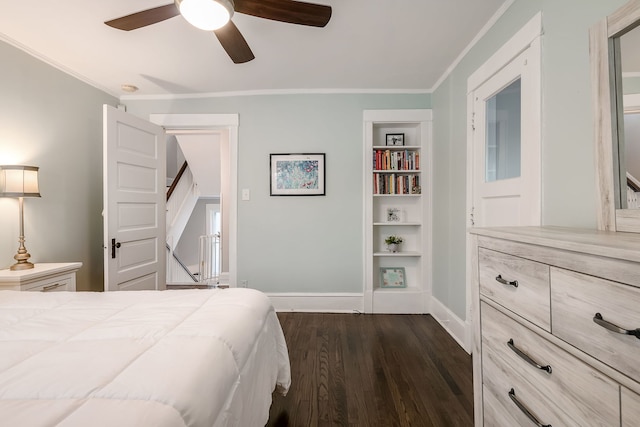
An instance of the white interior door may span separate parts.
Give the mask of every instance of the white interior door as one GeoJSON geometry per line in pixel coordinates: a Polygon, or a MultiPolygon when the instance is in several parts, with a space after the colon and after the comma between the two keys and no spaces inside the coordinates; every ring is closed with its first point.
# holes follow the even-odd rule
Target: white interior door
{"type": "Polygon", "coordinates": [[[531,64],[530,51],[526,50],[476,89],[472,93],[473,105],[473,148],[471,168],[472,180],[472,206],[471,217],[473,226],[505,226],[540,225],[540,178],[539,103],[533,102],[530,95],[535,83],[527,75],[531,64]]]}
{"type": "MultiPolygon", "coordinates": [[[[538,13],[533,17],[467,79],[467,109],[469,124],[467,131],[467,209],[470,226],[539,225],[541,221],[541,52],[542,14],[538,13]],[[514,83],[520,78],[520,177],[515,179],[513,168],[499,170],[485,166],[487,153],[487,119],[486,104],[489,99],[514,83]]],[[[466,276],[467,335],[465,340],[467,348],[474,352],[479,350],[473,322],[480,319],[473,310],[477,275],[477,259],[475,255],[474,239],[468,233],[466,252],[467,265],[466,276]]],[[[514,150],[504,153],[491,153],[493,165],[499,167],[511,160],[514,150]]],[[[493,127],[492,136],[503,137],[510,133],[503,123],[493,127]]],[[[497,112],[501,109],[495,107],[492,119],[498,124],[506,119],[505,113],[497,112]]],[[[505,94],[517,88],[511,87],[505,94]]]]}
{"type": "Polygon", "coordinates": [[[105,254],[104,269],[105,291],[126,290],[158,290],[166,288],[165,224],[166,187],[166,154],[164,129],[158,126],[105,104],[103,109],[104,131],[104,174],[103,178],[104,208],[104,242],[105,254]]]}

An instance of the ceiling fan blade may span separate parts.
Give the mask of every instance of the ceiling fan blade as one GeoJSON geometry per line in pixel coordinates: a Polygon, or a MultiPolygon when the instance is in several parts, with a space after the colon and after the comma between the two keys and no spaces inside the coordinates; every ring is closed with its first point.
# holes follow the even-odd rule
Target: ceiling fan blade
{"type": "Polygon", "coordinates": [[[234,63],[238,64],[248,62],[254,59],[255,57],[242,34],[232,21],[229,21],[226,25],[219,29],[214,31],[215,34],[222,46],[234,63]]]}
{"type": "Polygon", "coordinates": [[[105,24],[117,29],[128,31],[136,29],[160,22],[179,15],[180,13],[174,2],[167,5],[162,6],[142,11],[105,22],[105,24]]]}
{"type": "Polygon", "coordinates": [[[272,20],[308,26],[323,27],[329,22],[333,9],[329,6],[290,0],[234,0],[235,5],[234,9],[236,12],[272,20]]]}

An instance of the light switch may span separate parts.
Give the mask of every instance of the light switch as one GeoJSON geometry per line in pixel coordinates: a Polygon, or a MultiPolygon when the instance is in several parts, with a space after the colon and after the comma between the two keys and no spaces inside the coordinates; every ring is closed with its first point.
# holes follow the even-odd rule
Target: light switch
{"type": "Polygon", "coordinates": [[[243,201],[247,201],[250,200],[250,190],[248,189],[243,189],[242,192],[242,199],[243,201]]]}

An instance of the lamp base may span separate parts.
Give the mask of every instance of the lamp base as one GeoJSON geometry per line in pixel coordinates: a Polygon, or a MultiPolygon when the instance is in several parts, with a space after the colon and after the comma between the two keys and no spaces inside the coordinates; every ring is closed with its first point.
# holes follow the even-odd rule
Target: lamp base
{"type": "Polygon", "coordinates": [[[30,262],[26,261],[22,261],[24,262],[18,262],[12,265],[9,269],[13,271],[25,270],[34,268],[34,264],[30,262]]]}
{"type": "Polygon", "coordinates": [[[21,234],[19,237],[19,247],[17,252],[14,256],[14,258],[17,262],[9,268],[13,271],[20,270],[25,270],[34,268],[34,264],[28,261],[31,256],[28,252],[24,245],[25,240],[22,228],[21,230],[21,234]]]}

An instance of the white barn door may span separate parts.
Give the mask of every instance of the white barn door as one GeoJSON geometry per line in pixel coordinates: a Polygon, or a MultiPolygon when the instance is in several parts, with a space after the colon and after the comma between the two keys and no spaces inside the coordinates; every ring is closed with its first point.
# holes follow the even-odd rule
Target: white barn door
{"type": "Polygon", "coordinates": [[[158,126],[105,104],[103,109],[104,145],[103,187],[104,199],[104,291],[129,290],[158,290],[166,288],[166,257],[165,253],[166,191],[166,154],[164,129],[158,126]]]}

